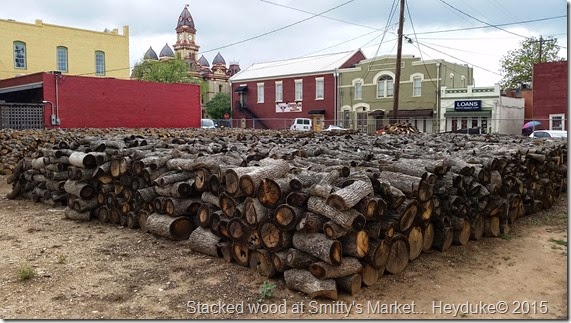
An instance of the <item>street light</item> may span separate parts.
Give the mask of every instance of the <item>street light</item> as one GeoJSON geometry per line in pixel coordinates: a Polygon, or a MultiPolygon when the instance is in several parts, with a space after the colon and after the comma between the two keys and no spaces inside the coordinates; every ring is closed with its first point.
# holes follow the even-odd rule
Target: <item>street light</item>
{"type": "Polygon", "coordinates": [[[59,125],[59,121],[54,113],[54,106],[53,102],[46,100],[44,100],[41,102],[45,104],[48,103],[50,104],[51,112],[51,125],[59,125]]]}

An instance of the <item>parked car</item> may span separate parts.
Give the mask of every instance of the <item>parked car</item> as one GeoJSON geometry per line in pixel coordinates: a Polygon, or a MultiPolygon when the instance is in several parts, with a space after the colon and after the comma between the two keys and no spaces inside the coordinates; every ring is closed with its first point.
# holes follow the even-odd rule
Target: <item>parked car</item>
{"type": "Polygon", "coordinates": [[[562,138],[566,139],[567,137],[567,131],[557,130],[537,130],[533,132],[532,132],[529,137],[534,138],[562,138]]]}
{"type": "Polygon", "coordinates": [[[312,120],[308,118],[295,118],[293,121],[292,125],[290,126],[290,130],[299,131],[311,131],[312,129],[312,120]]]}
{"type": "Polygon", "coordinates": [[[214,121],[211,119],[201,119],[201,128],[216,128],[214,121]]]}
{"type": "Polygon", "coordinates": [[[335,125],[330,125],[325,129],[322,131],[338,131],[342,132],[343,131],[347,131],[348,129],[335,125]]]}

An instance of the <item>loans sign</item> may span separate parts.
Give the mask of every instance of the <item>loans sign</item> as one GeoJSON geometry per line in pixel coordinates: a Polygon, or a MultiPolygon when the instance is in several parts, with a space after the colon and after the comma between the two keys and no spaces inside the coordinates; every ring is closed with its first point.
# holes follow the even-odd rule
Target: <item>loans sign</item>
{"type": "Polygon", "coordinates": [[[456,100],[454,103],[454,110],[457,111],[478,111],[482,110],[482,100],[456,100]]]}

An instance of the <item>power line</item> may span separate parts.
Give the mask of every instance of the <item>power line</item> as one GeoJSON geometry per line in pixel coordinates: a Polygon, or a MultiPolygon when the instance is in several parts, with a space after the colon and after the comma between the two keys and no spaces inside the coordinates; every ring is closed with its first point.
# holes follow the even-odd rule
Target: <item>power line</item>
{"type": "MultiPolygon", "coordinates": [[[[418,34],[416,35],[429,34],[452,32],[470,30],[477,29],[490,28],[494,28],[512,25],[523,24],[536,22],[550,20],[563,18],[567,18],[567,16],[563,15],[561,16],[557,16],[537,19],[517,22],[508,23],[492,25],[487,24],[487,26],[483,26],[471,27],[452,29],[423,32],[416,33],[418,34]]],[[[523,36],[515,34],[519,37],[523,37],[523,36]]]]}
{"type": "Polygon", "coordinates": [[[446,1],[442,0],[438,0],[453,9],[473,19],[485,24],[489,26],[508,33],[524,38],[528,38],[528,37],[509,31],[499,27],[496,25],[492,25],[473,16],[449,4],[446,1]]]}
{"type": "Polygon", "coordinates": [[[317,14],[312,15],[312,16],[290,24],[264,33],[259,35],[255,36],[223,46],[198,53],[198,54],[202,54],[218,50],[229,47],[246,42],[252,40],[277,32],[312,19],[339,8],[348,4],[356,0],[350,0],[341,4],[317,14]]]}
{"type": "Polygon", "coordinates": [[[377,31],[381,30],[381,29],[356,23],[340,19],[327,16],[321,14],[317,14],[302,9],[296,8],[293,7],[280,4],[266,0],[259,0],[259,1],[277,6],[308,14],[321,16],[323,18],[345,23],[377,31]]]}

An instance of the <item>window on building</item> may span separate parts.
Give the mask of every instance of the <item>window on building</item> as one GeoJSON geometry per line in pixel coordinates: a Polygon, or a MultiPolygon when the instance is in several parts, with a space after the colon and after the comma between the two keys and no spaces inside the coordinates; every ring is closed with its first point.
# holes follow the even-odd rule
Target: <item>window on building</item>
{"type": "Polygon", "coordinates": [[[388,75],[384,75],[379,78],[379,79],[377,83],[377,97],[381,98],[384,97],[393,97],[394,81],[392,77],[388,75]]]}
{"type": "Polygon", "coordinates": [[[218,91],[221,92],[222,92],[223,86],[224,85],[218,85],[218,91]]]}
{"type": "Polygon", "coordinates": [[[283,85],[282,81],[276,81],[275,84],[275,101],[278,102],[282,102],[283,100],[283,85]]]}
{"type": "Polygon", "coordinates": [[[95,53],[95,57],[96,75],[99,76],[104,76],[105,74],[105,53],[101,51],[96,51],[95,53]]]}
{"type": "Polygon", "coordinates": [[[343,112],[343,127],[347,129],[351,129],[352,128],[351,123],[351,111],[345,110],[343,112]]]}
{"type": "Polygon", "coordinates": [[[464,75],[461,76],[461,81],[462,87],[466,87],[466,79],[464,75]]]}
{"type": "Polygon", "coordinates": [[[316,100],[320,100],[324,99],[324,78],[322,77],[320,78],[316,78],[316,100]]]}
{"type": "Polygon", "coordinates": [[[468,118],[466,117],[462,117],[461,120],[461,129],[467,129],[468,127],[468,118]]]}
{"type": "Polygon", "coordinates": [[[258,83],[257,86],[257,103],[264,103],[264,83],[258,83]]]}
{"type": "Polygon", "coordinates": [[[471,127],[473,128],[477,128],[478,126],[478,119],[477,117],[473,117],[471,121],[471,127]]]}
{"type": "Polygon", "coordinates": [[[458,130],[458,121],[456,117],[455,117],[451,119],[451,131],[455,131],[458,130]]]}
{"type": "Polygon", "coordinates": [[[354,86],[355,98],[357,100],[361,100],[362,98],[362,81],[356,81],[354,86]]]}
{"type": "Polygon", "coordinates": [[[487,121],[487,117],[482,117],[481,120],[481,133],[487,133],[487,128],[488,126],[487,121]]]}
{"type": "Polygon", "coordinates": [[[302,101],[303,99],[303,80],[299,79],[301,80],[295,80],[295,101],[302,101]]]}
{"type": "Polygon", "coordinates": [[[61,72],[68,72],[68,50],[66,47],[62,46],[58,46],[57,49],[57,70],[61,72]]]}
{"type": "Polygon", "coordinates": [[[17,69],[25,69],[27,68],[26,57],[26,45],[24,42],[16,41],[13,43],[14,55],[14,68],[17,69]]]}
{"type": "Polygon", "coordinates": [[[563,114],[550,114],[549,116],[550,130],[565,130],[564,123],[565,120],[564,119],[565,115],[563,114]]]}
{"type": "Polygon", "coordinates": [[[413,96],[421,96],[421,78],[419,77],[414,77],[413,80],[413,96]]]}

